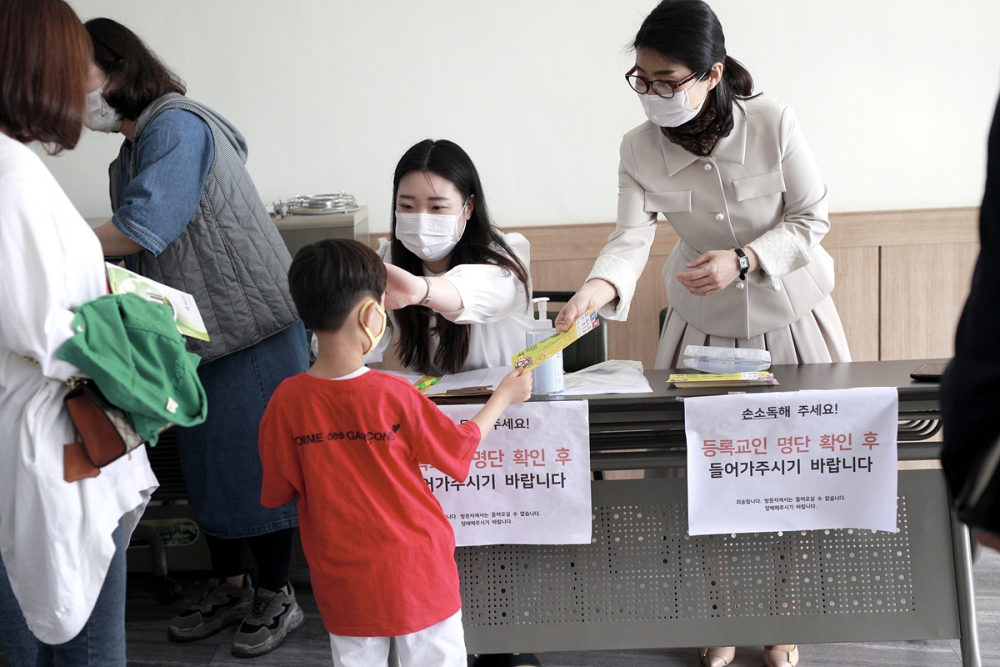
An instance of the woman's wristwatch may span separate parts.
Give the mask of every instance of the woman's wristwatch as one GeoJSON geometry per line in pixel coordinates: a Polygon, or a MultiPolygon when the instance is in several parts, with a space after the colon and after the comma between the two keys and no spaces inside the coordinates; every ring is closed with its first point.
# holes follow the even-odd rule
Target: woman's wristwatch
{"type": "Polygon", "coordinates": [[[735,248],[734,251],[737,256],[737,261],[740,272],[739,277],[741,281],[745,281],[747,273],[750,267],[750,262],[743,250],[739,248],[735,248]]]}

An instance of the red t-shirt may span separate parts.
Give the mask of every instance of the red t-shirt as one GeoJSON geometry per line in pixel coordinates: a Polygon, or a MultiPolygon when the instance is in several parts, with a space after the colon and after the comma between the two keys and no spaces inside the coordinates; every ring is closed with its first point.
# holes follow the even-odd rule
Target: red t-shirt
{"type": "Polygon", "coordinates": [[[314,594],[327,631],[336,635],[370,637],[408,634],[428,628],[455,614],[461,607],[453,530],[423,477],[418,462],[429,464],[459,481],[465,481],[482,433],[474,422],[457,425],[405,380],[376,370],[348,380],[326,380],[303,373],[283,381],[271,398],[260,426],[259,450],[263,466],[262,505],[276,508],[298,496],[297,504],[303,547],[308,561],[314,594]]]}

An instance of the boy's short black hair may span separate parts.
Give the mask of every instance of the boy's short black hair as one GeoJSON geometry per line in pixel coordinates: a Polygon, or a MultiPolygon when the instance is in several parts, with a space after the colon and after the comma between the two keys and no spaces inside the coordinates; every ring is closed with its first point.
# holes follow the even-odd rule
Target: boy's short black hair
{"type": "Polygon", "coordinates": [[[296,254],[289,271],[289,289],[300,316],[305,325],[314,331],[334,332],[342,327],[348,314],[362,298],[368,297],[379,301],[386,288],[387,276],[385,265],[375,252],[365,245],[352,239],[326,239],[302,247],[296,254]]]}

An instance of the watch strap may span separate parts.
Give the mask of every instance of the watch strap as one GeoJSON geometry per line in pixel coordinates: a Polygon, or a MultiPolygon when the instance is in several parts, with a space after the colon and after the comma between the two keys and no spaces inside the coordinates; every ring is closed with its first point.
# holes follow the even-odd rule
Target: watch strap
{"type": "Polygon", "coordinates": [[[739,277],[741,281],[745,281],[750,264],[749,260],[744,252],[741,248],[735,248],[734,251],[737,256],[738,266],[740,270],[739,277]]]}

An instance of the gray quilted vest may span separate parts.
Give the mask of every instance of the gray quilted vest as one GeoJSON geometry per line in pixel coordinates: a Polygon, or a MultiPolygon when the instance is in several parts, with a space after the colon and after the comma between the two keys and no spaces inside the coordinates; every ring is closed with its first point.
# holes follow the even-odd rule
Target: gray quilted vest
{"type": "MultiPolygon", "coordinates": [[[[288,290],[287,275],[291,258],[245,167],[247,152],[244,137],[227,120],[206,106],[175,93],[156,99],[137,118],[129,168],[130,178],[136,178],[138,149],[142,132],[159,113],[167,109],[180,108],[198,115],[211,127],[215,149],[214,162],[208,174],[199,207],[181,235],[158,256],[145,250],[137,254],[137,272],[154,280],[192,294],[204,319],[211,340],[207,342],[187,338],[188,349],[202,357],[204,363],[246,348],[294,324],[299,318],[288,290]]],[[[128,142],[124,143],[117,159],[110,166],[111,199],[113,210],[118,211],[121,192],[120,165],[125,160],[128,142]]]]}

